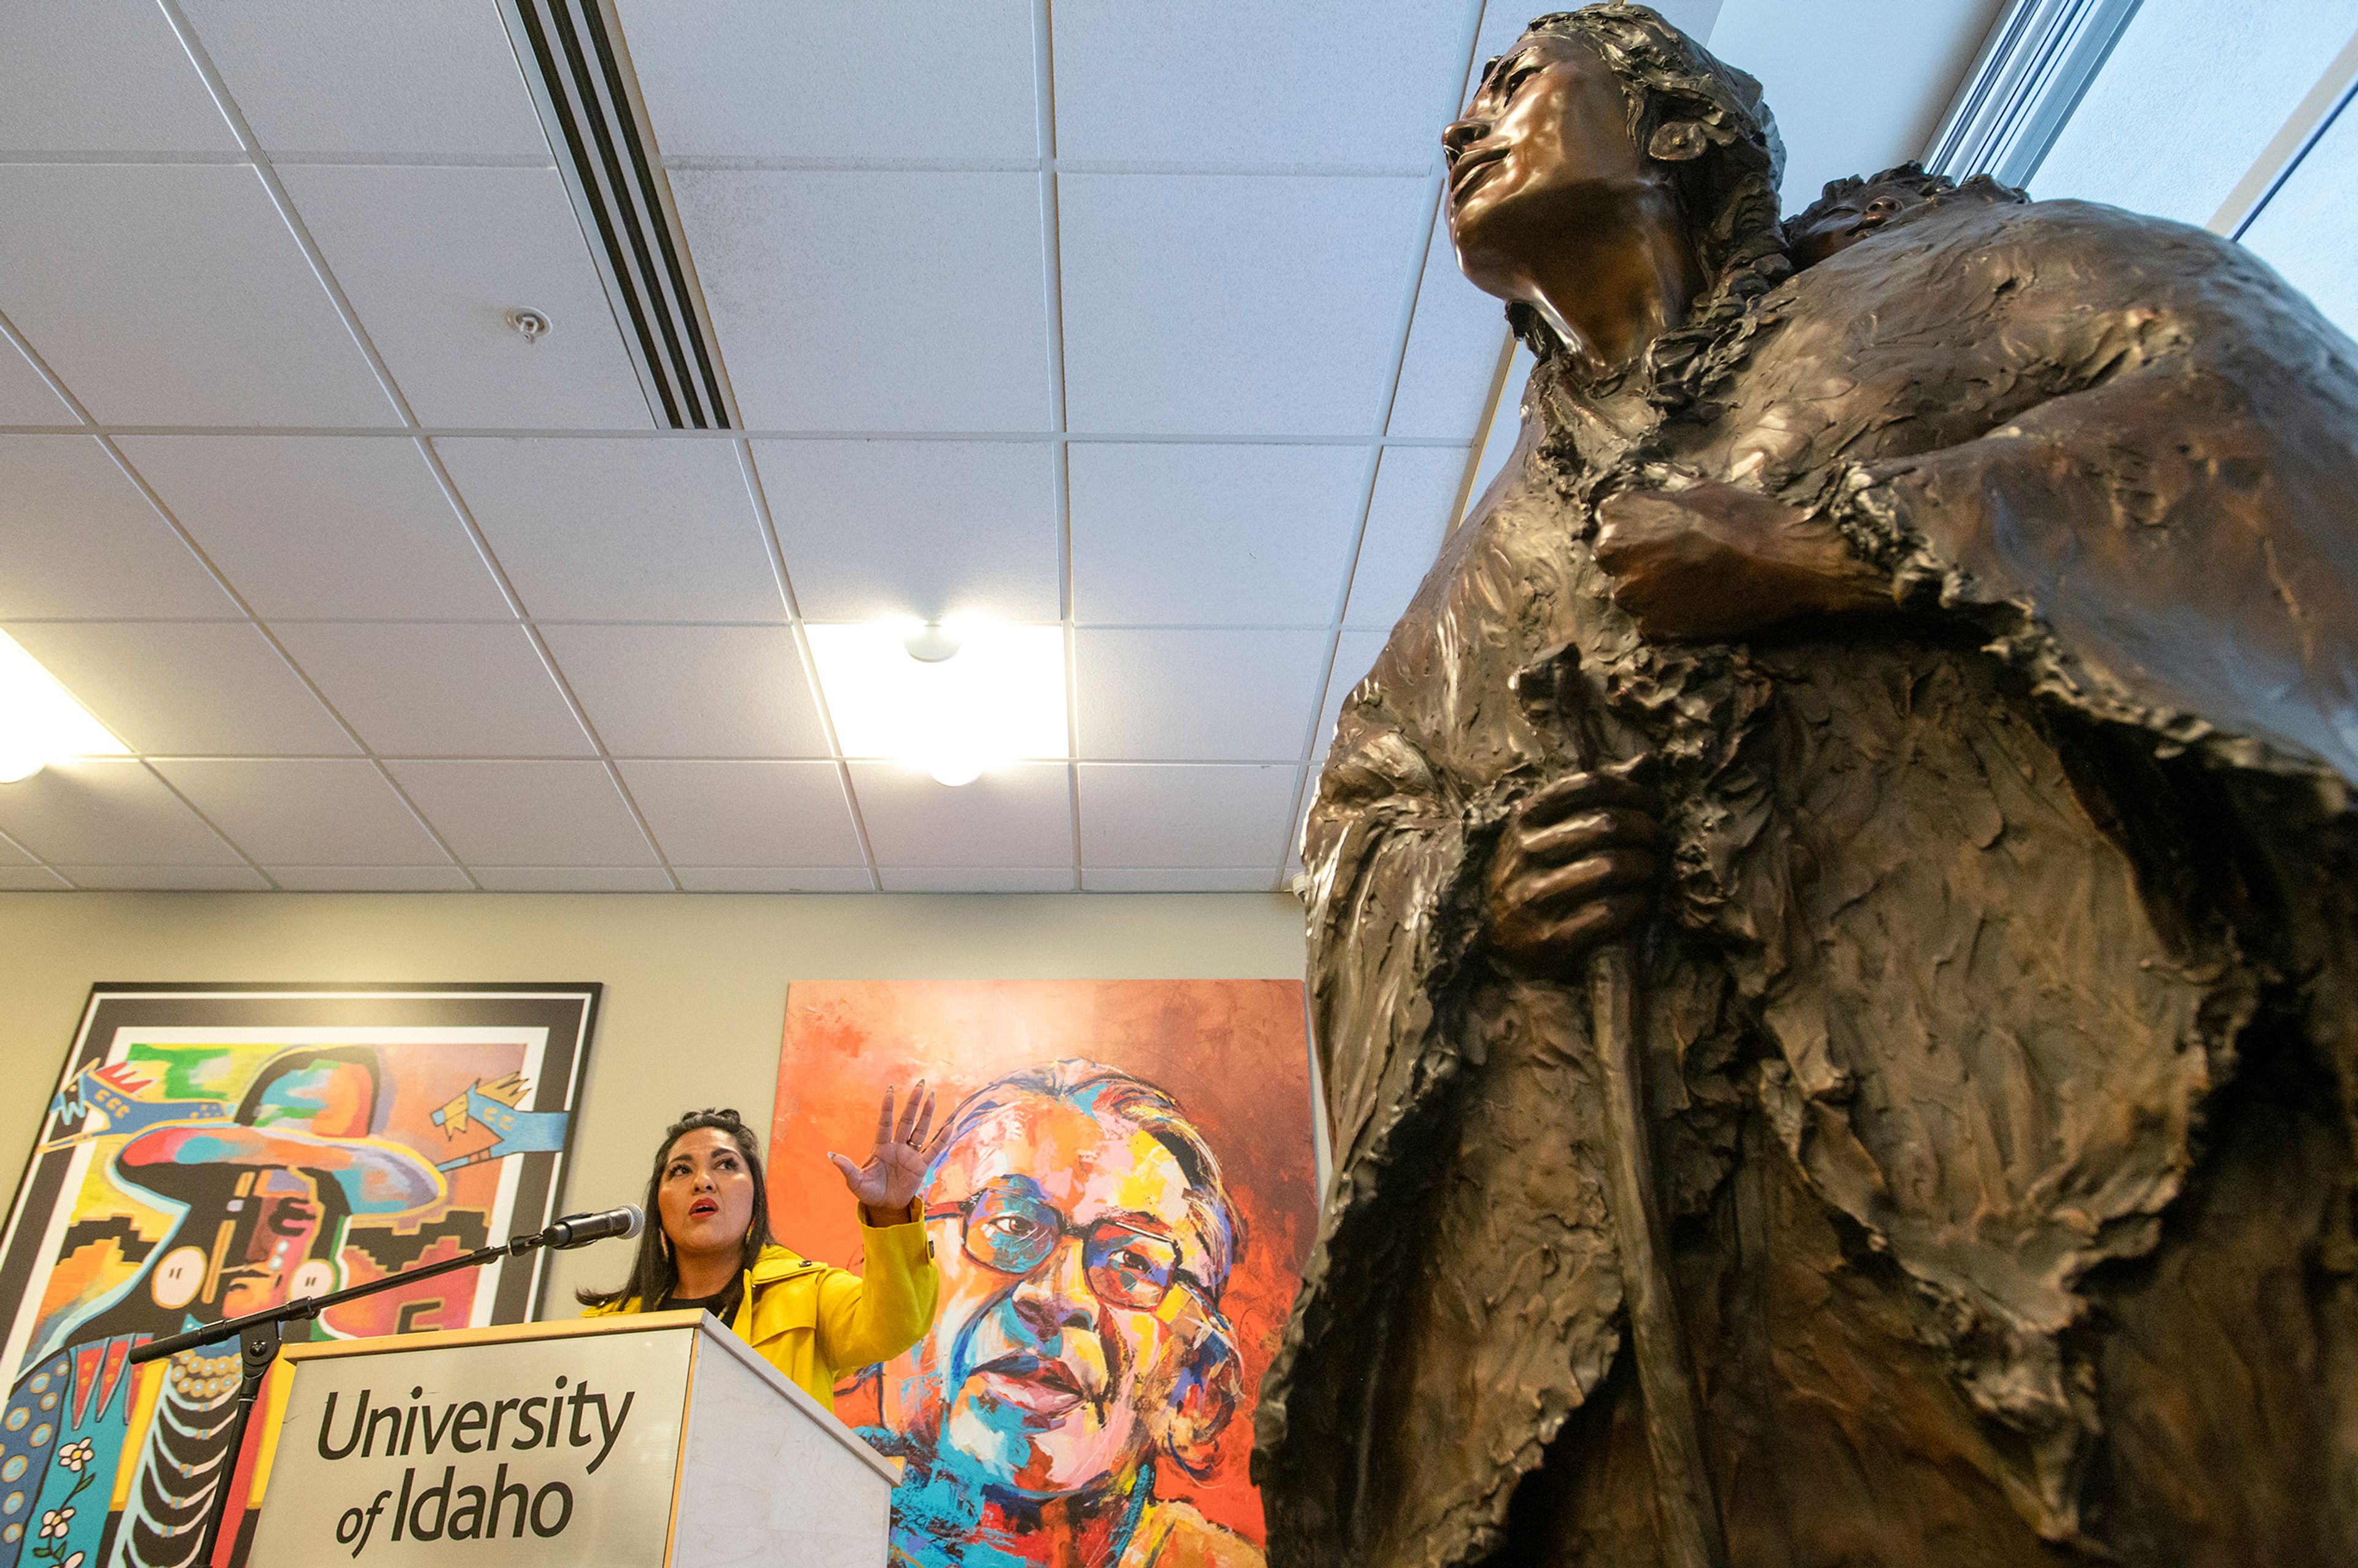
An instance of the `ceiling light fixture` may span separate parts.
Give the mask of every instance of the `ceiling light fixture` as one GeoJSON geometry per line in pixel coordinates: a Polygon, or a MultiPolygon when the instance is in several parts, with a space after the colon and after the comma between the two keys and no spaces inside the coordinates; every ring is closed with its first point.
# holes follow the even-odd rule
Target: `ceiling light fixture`
{"type": "Polygon", "coordinates": [[[0,633],[0,785],[27,779],[49,763],[76,756],[127,754],[128,749],[92,716],[37,660],[5,633],[0,633]]]}
{"type": "Polygon", "coordinates": [[[961,619],[941,623],[898,621],[860,625],[812,625],[807,630],[823,691],[845,756],[894,761],[923,770],[945,785],[968,784],[983,773],[1022,759],[1064,759],[1067,754],[1064,639],[1061,629],[961,619]]]}

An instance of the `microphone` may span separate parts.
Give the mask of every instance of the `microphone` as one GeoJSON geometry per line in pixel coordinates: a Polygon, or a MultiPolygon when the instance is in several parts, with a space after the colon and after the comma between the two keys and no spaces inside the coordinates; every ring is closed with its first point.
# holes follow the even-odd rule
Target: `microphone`
{"type": "Polygon", "coordinates": [[[644,1225],[644,1213],[638,1206],[629,1205],[592,1214],[576,1214],[559,1217],[540,1233],[539,1242],[553,1249],[568,1249],[611,1237],[636,1238],[644,1225]]]}

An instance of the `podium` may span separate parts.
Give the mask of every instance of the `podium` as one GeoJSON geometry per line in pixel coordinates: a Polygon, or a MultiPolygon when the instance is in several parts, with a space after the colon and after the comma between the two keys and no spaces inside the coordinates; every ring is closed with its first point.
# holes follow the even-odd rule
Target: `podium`
{"type": "Polygon", "coordinates": [[[684,1311],[287,1346],[257,1454],[260,1503],[247,1568],[321,1568],[321,1564],[713,1568],[792,1563],[815,1568],[884,1568],[894,1472],[871,1448],[704,1312],[684,1311]]]}

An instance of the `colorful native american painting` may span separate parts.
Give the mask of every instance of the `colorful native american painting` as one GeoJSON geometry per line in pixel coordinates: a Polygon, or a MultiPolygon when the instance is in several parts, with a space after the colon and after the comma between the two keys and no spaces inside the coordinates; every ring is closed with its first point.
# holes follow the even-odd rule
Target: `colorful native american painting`
{"type": "Polygon", "coordinates": [[[1316,1183],[1302,988],[1297,981],[801,982],[790,988],[768,1174],[773,1223],[784,1245],[827,1261],[858,1267],[857,1214],[825,1154],[867,1148],[882,1087],[923,1078],[938,1098],[937,1140],[920,1201],[944,1286],[934,1329],[913,1351],[838,1388],[838,1412],[904,1468],[894,1503],[894,1562],[926,1568],[1023,1563],[1254,1565],[1261,1563],[1261,1505],[1247,1476],[1255,1391],[1280,1337],[1315,1223],[1316,1183]]]}
{"type": "MultiPolygon", "coordinates": [[[[134,1368],[128,1355],[142,1342],[391,1275],[546,1223],[552,1212],[596,1003],[597,986],[291,987],[96,986],[0,1244],[0,1365],[8,1393],[0,1418],[0,1568],[149,1568],[193,1562],[211,1509],[229,1487],[220,1563],[240,1560],[256,1503],[227,1444],[240,1378],[235,1340],[134,1368]]],[[[345,1338],[529,1320],[540,1289],[536,1258],[384,1292],[289,1328],[287,1338],[345,1338]]],[[[256,1417],[248,1455],[269,1424],[256,1417]]]]}

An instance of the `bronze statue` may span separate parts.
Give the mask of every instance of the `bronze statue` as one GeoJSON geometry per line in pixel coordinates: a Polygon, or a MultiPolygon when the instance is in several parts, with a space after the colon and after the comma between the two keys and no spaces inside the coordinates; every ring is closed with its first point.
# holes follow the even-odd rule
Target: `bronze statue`
{"type": "Polygon", "coordinates": [[[1446,133],[1451,228],[1464,265],[1538,353],[1518,456],[1457,533],[1342,717],[1306,833],[1314,1002],[1336,1173],[1285,1346],[1263,1388],[1256,1464],[1278,1565],[1650,1564],[2358,1564],[2358,870],[2346,795],[2358,760],[2358,349],[2243,249],[2182,225],[1901,169],[1837,186],[1787,230],[1778,220],[1779,143],[1757,88],[1639,5],[1605,5],[1537,20],[1446,133]]]}

